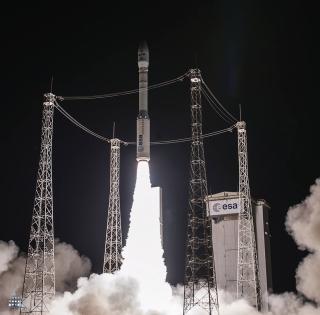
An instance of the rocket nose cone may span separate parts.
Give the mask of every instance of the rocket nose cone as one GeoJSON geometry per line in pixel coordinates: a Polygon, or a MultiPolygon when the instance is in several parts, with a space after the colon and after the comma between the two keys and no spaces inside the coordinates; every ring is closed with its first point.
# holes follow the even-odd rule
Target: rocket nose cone
{"type": "Polygon", "coordinates": [[[146,41],[141,41],[143,42],[140,42],[138,50],[138,64],[142,62],[145,63],[145,62],[149,63],[149,51],[148,46],[146,41]]]}

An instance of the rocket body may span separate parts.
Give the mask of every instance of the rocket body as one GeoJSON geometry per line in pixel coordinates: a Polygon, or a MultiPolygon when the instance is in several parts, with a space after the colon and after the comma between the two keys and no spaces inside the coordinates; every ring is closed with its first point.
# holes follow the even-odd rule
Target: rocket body
{"type": "Polygon", "coordinates": [[[136,157],[137,161],[150,161],[150,121],[148,113],[148,78],[149,56],[149,52],[147,44],[144,42],[139,45],[138,51],[138,57],[139,79],[139,111],[137,119],[137,153],[136,157]]]}

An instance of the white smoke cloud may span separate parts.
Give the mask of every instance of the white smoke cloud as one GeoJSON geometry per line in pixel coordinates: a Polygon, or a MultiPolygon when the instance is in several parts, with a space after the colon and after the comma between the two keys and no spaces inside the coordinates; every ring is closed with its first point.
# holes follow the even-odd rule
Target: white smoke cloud
{"type": "MultiPolygon", "coordinates": [[[[153,308],[151,307],[146,309],[145,302],[141,300],[141,286],[137,279],[120,273],[114,274],[93,274],[88,278],[80,278],[78,282],[78,288],[73,294],[69,292],[65,292],[63,296],[56,297],[51,306],[51,310],[50,315],[86,315],[90,314],[95,315],[173,315],[181,314],[182,310],[182,303],[181,294],[173,297],[159,308],[153,308]]],[[[153,294],[157,296],[156,290],[153,294]]]]}
{"type": "Polygon", "coordinates": [[[159,191],[151,188],[149,176],[149,166],[147,162],[139,162],[133,204],[130,217],[130,224],[126,246],[123,250],[124,260],[120,271],[115,274],[92,275],[88,278],[81,278],[78,282],[78,288],[73,294],[67,293],[55,299],[52,304],[50,315],[85,315],[89,314],[100,315],[176,315],[181,313],[181,288],[175,290],[180,295],[174,295],[171,287],[166,281],[166,267],[164,263],[160,234],[160,226],[159,222],[160,208],[159,191]]]}
{"type": "Polygon", "coordinates": [[[320,315],[320,179],[317,179],[315,184],[310,187],[310,194],[304,201],[297,205],[290,208],[287,214],[286,223],[286,227],[288,232],[294,239],[298,246],[302,250],[308,250],[309,254],[305,257],[296,270],[297,290],[301,295],[296,295],[292,293],[286,293],[279,295],[273,295],[269,298],[271,313],[273,315],[320,315]],[[311,302],[306,302],[306,298],[311,302]]]}
{"type": "Polygon", "coordinates": [[[55,269],[56,291],[59,292],[69,291],[73,292],[76,288],[78,278],[84,276],[88,276],[90,272],[91,268],[91,263],[89,258],[80,255],[78,251],[74,249],[72,245],[62,242],[56,239],[55,246],[55,269]]]}
{"type": "MultiPolygon", "coordinates": [[[[88,278],[78,278],[77,289],[73,292],[66,292],[56,296],[51,306],[50,315],[174,315],[182,314],[183,296],[183,287],[172,288],[165,281],[166,270],[162,256],[163,252],[160,242],[160,235],[158,229],[158,210],[155,206],[156,199],[149,200],[147,194],[152,192],[140,186],[141,191],[135,197],[130,222],[129,237],[124,255],[123,269],[115,274],[92,275],[88,278]],[[149,233],[143,233],[147,228],[149,233]],[[150,238],[144,237],[150,233],[150,238]]],[[[304,259],[299,266],[296,273],[298,295],[291,293],[269,296],[270,310],[266,315],[320,315],[320,178],[311,188],[311,194],[301,203],[289,209],[287,216],[286,225],[288,232],[292,235],[300,249],[311,252],[304,259]]],[[[74,280],[81,274],[88,274],[90,267],[90,263],[69,245],[61,243],[56,245],[56,268],[61,278],[57,277],[57,286],[62,290],[74,290],[74,280]]],[[[219,292],[220,315],[257,315],[261,314],[244,300],[234,300],[231,295],[225,292],[219,292]]],[[[2,297],[1,278],[11,270],[19,275],[19,263],[15,265],[17,250],[13,242],[9,244],[0,242],[0,267],[3,271],[0,275],[0,302],[2,297]]],[[[200,315],[207,314],[200,310],[195,309],[187,314],[194,315],[200,315]]],[[[0,315],[10,315],[4,312],[0,309],[0,315]]]]}
{"type": "Polygon", "coordinates": [[[303,298],[298,296],[293,293],[285,293],[280,295],[273,295],[269,297],[270,309],[272,310],[267,314],[278,315],[320,315],[320,310],[319,305],[314,304],[305,302],[303,298]]]}
{"type": "MultiPolygon", "coordinates": [[[[127,247],[124,251],[124,270],[112,275],[93,275],[89,278],[83,278],[78,281],[78,288],[73,294],[65,293],[63,297],[59,297],[53,302],[51,315],[83,315],[87,314],[102,315],[114,314],[119,315],[173,315],[182,314],[183,294],[183,287],[168,289],[164,274],[165,268],[162,257],[162,249],[159,245],[160,236],[156,219],[158,214],[148,197],[148,191],[145,186],[146,182],[141,186],[142,182],[138,178],[131,218],[127,247]],[[162,307],[153,303],[149,304],[144,300],[148,297],[145,293],[153,282],[158,282],[157,287],[160,291],[154,290],[149,291],[149,297],[157,298],[162,307]],[[166,295],[170,292],[170,298],[166,295]]],[[[299,291],[313,302],[306,302],[304,298],[293,293],[286,293],[279,295],[273,295],[269,297],[270,305],[270,310],[266,315],[320,315],[320,309],[318,304],[320,293],[319,257],[320,231],[320,179],[311,189],[311,195],[303,202],[288,211],[286,226],[289,232],[294,238],[301,249],[308,249],[310,253],[299,266],[297,272],[297,286],[299,291]]],[[[261,314],[244,300],[234,300],[231,295],[225,292],[219,292],[220,315],[257,315],[261,314]]],[[[208,313],[195,309],[187,313],[191,315],[202,315],[208,313]]]]}
{"type": "Polygon", "coordinates": [[[296,273],[297,285],[297,290],[309,299],[314,301],[319,304],[320,302],[320,253],[316,251],[316,253],[308,255],[302,262],[299,266],[296,273]]]}
{"type": "Polygon", "coordinates": [[[0,242],[0,275],[5,271],[6,271],[9,269],[9,265],[12,260],[16,257],[19,250],[18,248],[13,241],[9,241],[8,243],[1,241],[0,242]]]}
{"type": "Polygon", "coordinates": [[[50,315],[74,315],[72,314],[83,315],[91,314],[98,315],[106,315],[110,314],[119,315],[137,315],[144,314],[139,303],[138,294],[138,282],[131,278],[118,275],[104,274],[100,275],[92,274],[89,279],[87,278],[81,278],[78,282],[78,290],[73,294],[67,292],[61,297],[56,298],[52,305],[50,315]]]}
{"type": "Polygon", "coordinates": [[[320,179],[317,179],[315,184],[311,186],[310,190],[311,194],[301,203],[289,209],[287,216],[286,226],[288,231],[292,236],[300,249],[307,249],[312,252],[320,251],[320,179]]]}
{"type": "Polygon", "coordinates": [[[314,301],[320,304],[320,179],[317,179],[315,185],[311,186],[310,190],[311,194],[301,203],[291,208],[288,213],[287,217],[286,226],[288,231],[302,250],[307,249],[310,253],[300,264],[296,272],[297,286],[297,290],[309,299],[314,301]]]}
{"type": "MultiPolygon", "coordinates": [[[[13,241],[6,242],[0,241],[0,315],[3,315],[19,313],[18,311],[8,311],[8,299],[14,295],[21,296],[23,282],[25,269],[25,258],[24,254],[19,254],[19,249],[13,241]]],[[[56,283],[57,292],[63,292],[67,290],[72,291],[76,288],[78,278],[82,276],[86,276],[90,273],[91,263],[87,257],[81,255],[69,244],[59,242],[59,240],[56,240],[55,249],[56,283]]]]}
{"type": "MultiPolygon", "coordinates": [[[[25,257],[18,257],[19,249],[13,241],[6,242],[0,241],[0,305],[0,315],[8,315],[8,298],[15,294],[19,294],[21,290],[24,272],[25,264],[25,257]]],[[[11,312],[11,315],[15,314],[11,312]]]]}

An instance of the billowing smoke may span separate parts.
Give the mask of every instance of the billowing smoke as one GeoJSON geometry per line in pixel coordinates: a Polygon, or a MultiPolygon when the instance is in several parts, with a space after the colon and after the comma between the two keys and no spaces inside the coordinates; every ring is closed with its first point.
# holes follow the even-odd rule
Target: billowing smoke
{"type": "Polygon", "coordinates": [[[143,304],[144,309],[149,309],[164,310],[164,306],[169,303],[172,296],[172,291],[170,286],[166,281],[166,277],[167,271],[164,263],[163,252],[160,235],[160,199],[158,188],[151,188],[149,173],[149,166],[147,162],[138,162],[137,178],[133,204],[130,216],[130,226],[126,246],[123,250],[123,256],[124,260],[121,269],[121,274],[133,277],[137,280],[140,286],[138,295],[143,304]]]}
{"type": "Polygon", "coordinates": [[[55,246],[55,273],[56,287],[56,291],[63,293],[64,291],[68,291],[73,292],[76,288],[78,278],[82,276],[89,276],[91,269],[91,263],[89,258],[80,255],[78,251],[74,249],[72,245],[62,242],[56,239],[55,246]]]}
{"type": "MultiPolygon", "coordinates": [[[[90,262],[85,258],[80,256],[69,244],[56,244],[56,263],[57,273],[60,257],[64,264],[60,280],[57,274],[57,289],[71,291],[56,296],[51,306],[50,315],[173,315],[182,314],[183,292],[183,287],[171,288],[165,280],[166,270],[163,259],[163,251],[161,245],[159,225],[159,200],[155,189],[151,189],[148,164],[139,162],[137,180],[130,222],[127,244],[123,251],[124,260],[121,270],[115,274],[92,275],[88,278],[84,277],[78,279],[76,291],[72,292],[77,274],[87,274],[90,268],[90,262]],[[77,265],[78,273],[71,269],[77,265]],[[68,257],[69,265],[62,257],[68,257]]],[[[301,249],[310,251],[299,266],[296,274],[298,295],[291,293],[269,296],[270,310],[266,315],[320,315],[320,183],[320,178],[311,188],[311,194],[300,204],[289,209],[286,222],[287,229],[301,249]]],[[[2,278],[12,270],[12,274],[17,274],[17,278],[22,278],[23,270],[19,266],[24,266],[24,259],[17,256],[18,249],[13,242],[7,243],[0,242],[0,290],[2,299],[2,278]]],[[[219,292],[220,306],[220,315],[258,315],[261,314],[244,300],[234,300],[231,295],[225,292],[219,292]]],[[[189,315],[198,315],[207,314],[200,311],[191,311],[189,315]]],[[[14,288],[17,281],[11,280],[14,288]]],[[[0,311],[0,315],[8,314],[0,311]]]]}
{"type": "MultiPolygon", "coordinates": [[[[19,249],[13,241],[6,242],[0,241],[0,315],[5,315],[9,314],[13,315],[13,312],[8,313],[8,299],[14,295],[21,296],[25,267],[25,254],[19,254],[19,249]]],[[[56,287],[57,292],[72,291],[76,288],[77,281],[79,277],[89,275],[91,267],[91,261],[86,257],[81,255],[69,244],[58,242],[60,241],[56,239],[55,246],[56,287]]]]}
{"type": "Polygon", "coordinates": [[[25,258],[22,256],[18,256],[19,249],[13,241],[6,242],[0,241],[0,305],[0,315],[8,315],[8,299],[13,295],[20,295],[23,280],[25,265],[25,258]]]}
{"type": "Polygon", "coordinates": [[[130,217],[130,224],[126,246],[123,250],[123,263],[120,271],[115,274],[90,275],[89,279],[81,278],[78,282],[78,290],[72,294],[68,292],[54,300],[51,309],[51,315],[124,315],[176,315],[181,313],[181,294],[174,295],[171,287],[166,281],[166,270],[160,236],[160,206],[159,191],[151,187],[149,175],[149,166],[147,162],[138,162],[137,178],[132,209],[130,217]]]}
{"type": "MultiPolygon", "coordinates": [[[[269,297],[270,309],[268,315],[320,315],[320,178],[310,189],[311,194],[302,203],[290,208],[287,214],[286,225],[287,231],[294,239],[301,250],[307,250],[310,252],[299,265],[296,272],[297,287],[298,295],[291,293],[286,293],[279,295],[272,295],[269,297]]],[[[221,306],[221,314],[226,315],[256,315],[260,313],[253,309],[243,300],[233,301],[223,298],[221,306]]]]}
{"type": "Polygon", "coordinates": [[[18,248],[13,241],[9,241],[9,243],[8,243],[1,241],[0,242],[0,275],[9,269],[9,265],[12,260],[16,257],[19,250],[18,248]]]}
{"type": "Polygon", "coordinates": [[[296,272],[297,286],[297,290],[309,299],[315,301],[320,304],[320,179],[317,179],[315,185],[310,187],[311,194],[300,204],[290,209],[287,216],[286,226],[288,231],[292,236],[298,245],[300,249],[309,251],[310,253],[300,264],[296,272]]]}
{"type": "MultiPolygon", "coordinates": [[[[51,315],[83,315],[87,314],[102,315],[114,314],[119,315],[165,315],[182,314],[183,291],[181,287],[174,290],[165,282],[166,269],[162,257],[163,252],[160,241],[158,202],[157,197],[151,189],[147,164],[139,163],[133,208],[132,207],[127,245],[123,251],[124,262],[121,270],[117,274],[92,275],[89,279],[83,278],[78,281],[78,289],[74,294],[66,293],[53,302],[51,315]]],[[[318,305],[320,294],[319,256],[320,232],[320,181],[317,181],[315,186],[311,187],[311,195],[302,203],[290,209],[288,213],[286,226],[289,232],[295,239],[300,248],[309,250],[310,254],[306,257],[297,270],[297,288],[302,296],[291,293],[270,296],[270,310],[268,315],[320,315],[320,310],[318,305]],[[311,301],[306,302],[305,297],[311,301]]],[[[256,309],[252,307],[244,300],[235,300],[227,292],[220,292],[220,315],[256,315],[260,314],[256,309]]],[[[198,310],[188,313],[192,315],[198,315],[207,314],[198,310]]]]}

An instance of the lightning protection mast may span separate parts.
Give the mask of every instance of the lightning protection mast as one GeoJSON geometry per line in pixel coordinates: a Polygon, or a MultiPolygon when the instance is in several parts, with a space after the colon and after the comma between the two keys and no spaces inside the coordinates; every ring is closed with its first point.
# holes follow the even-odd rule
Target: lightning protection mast
{"type": "Polygon", "coordinates": [[[103,270],[104,273],[112,273],[120,269],[122,258],[121,256],[122,246],[121,215],[120,210],[119,182],[120,180],[120,146],[121,142],[118,138],[114,138],[110,140],[111,145],[110,162],[110,187],[109,202],[107,220],[107,224],[106,237],[103,270]]]}
{"type": "Polygon", "coordinates": [[[240,209],[238,225],[238,256],[237,279],[237,297],[247,299],[250,303],[252,305],[259,309],[261,305],[261,299],[258,272],[258,262],[257,255],[256,240],[253,220],[252,207],[249,182],[248,171],[247,143],[246,126],[245,121],[241,121],[236,124],[238,135],[239,176],[239,189],[240,209]]]}
{"type": "Polygon", "coordinates": [[[186,261],[185,270],[184,299],[183,314],[187,314],[190,311],[201,310],[205,314],[215,315],[219,314],[219,310],[217,289],[216,278],[213,255],[212,236],[212,230],[211,223],[207,215],[206,203],[207,191],[207,183],[204,152],[202,136],[202,117],[201,94],[201,77],[200,70],[196,69],[190,69],[191,93],[191,124],[192,134],[191,151],[189,193],[189,204],[187,234],[186,261]]]}
{"type": "Polygon", "coordinates": [[[31,314],[38,315],[47,314],[49,310],[49,304],[55,293],[55,276],[54,253],[54,236],[53,213],[52,167],[52,148],[53,126],[54,104],[55,97],[51,92],[45,95],[45,100],[43,104],[42,130],[40,159],[37,178],[35,197],[32,219],[24,279],[22,295],[22,307],[19,314],[31,314]]]}

